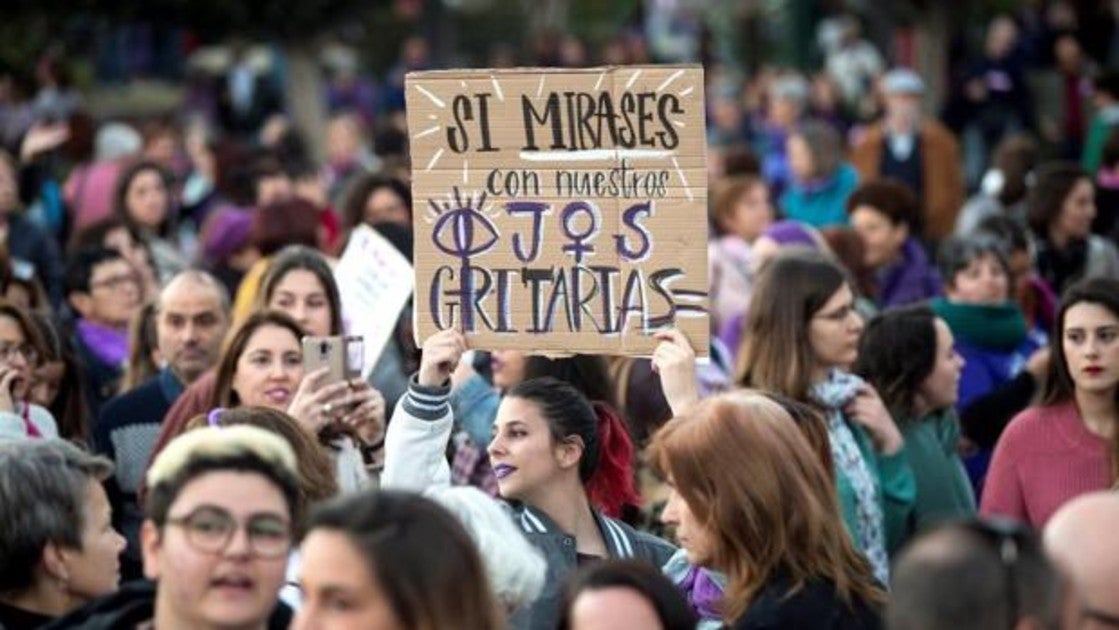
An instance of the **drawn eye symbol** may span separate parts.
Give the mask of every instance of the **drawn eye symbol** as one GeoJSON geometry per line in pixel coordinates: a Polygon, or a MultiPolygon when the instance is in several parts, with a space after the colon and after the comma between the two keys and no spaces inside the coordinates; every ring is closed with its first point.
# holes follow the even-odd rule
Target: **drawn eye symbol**
{"type": "Polygon", "coordinates": [[[467,257],[476,256],[487,251],[495,245],[498,239],[497,230],[489,219],[472,207],[466,206],[444,212],[433,226],[433,237],[435,246],[448,255],[459,257],[467,257]]]}

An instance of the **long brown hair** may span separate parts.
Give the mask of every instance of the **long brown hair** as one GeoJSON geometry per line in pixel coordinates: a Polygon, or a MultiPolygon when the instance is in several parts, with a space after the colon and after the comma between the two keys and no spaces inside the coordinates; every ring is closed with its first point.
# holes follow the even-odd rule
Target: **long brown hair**
{"type": "Polygon", "coordinates": [[[257,308],[266,308],[280,282],[290,271],[303,270],[312,273],[321,284],[331,309],[331,335],[343,335],[342,309],[341,300],[338,287],[329,264],[320,252],[302,245],[289,245],[278,252],[272,257],[263,274],[257,296],[257,308]]]}
{"type": "Polygon", "coordinates": [[[369,573],[382,587],[385,600],[402,626],[416,630],[439,630],[445,628],[460,628],[472,630],[502,630],[506,625],[490,586],[479,552],[461,523],[449,512],[429,499],[412,493],[382,490],[346,495],[321,505],[311,514],[310,531],[321,530],[344,534],[359,553],[369,573]]]}
{"type": "Polygon", "coordinates": [[[233,378],[236,371],[237,364],[249,341],[259,328],[270,325],[280,327],[289,330],[298,342],[304,334],[299,325],[287,314],[273,309],[264,309],[253,313],[235,330],[225,343],[217,369],[214,393],[210,406],[230,408],[240,406],[240,401],[232,387],[233,378]]]}
{"type": "Polygon", "coordinates": [[[833,585],[839,598],[851,607],[860,599],[871,605],[881,605],[886,597],[874,580],[869,563],[853,544],[845,530],[834,486],[812,448],[787,412],[779,404],[757,391],[741,390],[706,399],[668,423],[653,437],[649,459],[660,474],[670,478],[712,543],[709,566],[726,574],[728,581],[723,600],[723,618],[732,622],[746,612],[758,590],[777,575],[788,577],[793,592],[810,580],[823,580],[833,585]]]}
{"type": "Polygon", "coordinates": [[[823,255],[813,252],[791,251],[779,253],[764,269],[751,297],[737,369],[738,381],[742,386],[780,393],[796,400],[805,401],[810,387],[812,371],[817,362],[809,337],[809,324],[812,318],[847,281],[843,271],[823,255]]]}
{"type": "Polygon", "coordinates": [[[156,321],[157,317],[157,306],[152,300],[143,304],[129,324],[129,355],[120,391],[126,392],[153,377],[160,372],[160,368],[152,359],[154,351],[158,350],[158,337],[156,321]]]}
{"type": "Polygon", "coordinates": [[[302,537],[307,513],[311,506],[337,495],[340,490],[336,479],[333,461],[324,448],[293,418],[284,412],[267,407],[250,406],[231,409],[219,409],[212,412],[210,416],[201,415],[190,418],[185,427],[185,432],[210,425],[219,426],[250,425],[265,429],[282,437],[289,443],[296,456],[298,464],[299,482],[298,500],[295,506],[295,527],[298,539],[302,537]]]}

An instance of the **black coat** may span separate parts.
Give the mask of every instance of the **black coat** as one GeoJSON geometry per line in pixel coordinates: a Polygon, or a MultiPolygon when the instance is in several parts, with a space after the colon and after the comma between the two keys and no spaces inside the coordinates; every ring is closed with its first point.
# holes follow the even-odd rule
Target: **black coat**
{"type": "Polygon", "coordinates": [[[745,614],[728,627],[732,630],[878,630],[883,626],[877,610],[863,600],[855,601],[853,606],[849,607],[840,600],[833,585],[829,582],[815,580],[805,583],[803,587],[793,594],[789,594],[790,583],[785,577],[778,577],[758,591],[745,614]]]}
{"type": "MultiPolygon", "coordinates": [[[[42,630],[134,630],[138,624],[151,620],[154,614],[156,583],[144,580],[124,584],[116,593],[97,599],[48,625],[42,630]]],[[[287,630],[293,616],[291,609],[284,603],[277,601],[277,605],[268,621],[267,630],[287,630]]]]}

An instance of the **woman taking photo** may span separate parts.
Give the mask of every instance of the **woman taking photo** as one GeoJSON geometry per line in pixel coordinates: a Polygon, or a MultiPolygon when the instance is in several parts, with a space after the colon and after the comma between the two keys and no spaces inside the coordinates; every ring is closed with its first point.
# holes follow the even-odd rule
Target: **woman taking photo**
{"type": "Polygon", "coordinates": [[[369,481],[356,442],[367,446],[378,438],[384,423],[383,399],[364,381],[323,384],[328,368],[322,368],[309,374],[304,373],[301,339],[303,331],[290,317],[278,311],[264,310],[251,315],[231,337],[218,363],[215,394],[211,407],[216,408],[234,408],[242,406],[262,406],[286,412],[298,421],[302,427],[331,449],[335,459],[337,480],[342,491],[357,490],[369,481]]]}
{"type": "Polygon", "coordinates": [[[858,344],[864,323],[855,309],[855,297],[841,269],[818,254],[790,252],[774,259],[762,274],[752,298],[739,360],[740,385],[776,393],[820,408],[825,413],[834,470],[844,520],[857,547],[866,554],[880,583],[888,583],[889,554],[903,539],[913,508],[916,491],[913,473],[903,452],[904,439],[874,387],[848,372],[858,359],[858,344]]]}
{"type": "Polygon", "coordinates": [[[676,528],[677,536],[692,563],[726,574],[727,582],[720,608],[728,627],[736,630],[778,628],[858,629],[879,627],[878,607],[886,600],[864,556],[853,545],[839,517],[839,508],[828,475],[791,417],[777,403],[756,392],[738,391],[706,399],[666,424],[654,437],[649,451],[654,465],[672,488],[662,519],[676,528]]]}
{"type": "MultiPolygon", "coordinates": [[[[293,318],[303,332],[299,335],[324,336],[344,334],[341,316],[341,302],[331,270],[324,258],[317,251],[301,246],[289,246],[274,256],[263,277],[260,294],[261,307],[282,312],[293,318]]],[[[175,435],[181,433],[186,422],[196,415],[208,413],[213,407],[216,385],[216,368],[201,377],[183,392],[165,416],[162,430],[155,449],[156,454],[175,435]]]]}
{"type": "MultiPolygon", "coordinates": [[[[498,482],[500,498],[511,502],[513,515],[531,543],[542,551],[548,564],[548,578],[543,592],[531,607],[515,612],[511,624],[518,628],[543,628],[553,626],[560,610],[562,582],[577,566],[604,557],[637,557],[661,567],[674,549],[660,539],[638,532],[592,508],[587,488],[600,483],[615,488],[619,480],[596,480],[596,476],[608,471],[618,475],[617,469],[600,470],[603,446],[600,437],[604,431],[625,430],[605,423],[621,424],[617,416],[598,414],[594,406],[572,386],[550,377],[525,381],[509,389],[499,406],[488,454],[498,482]]],[[[420,370],[395,414],[386,437],[386,463],[381,485],[417,491],[449,483],[450,473],[445,454],[453,420],[448,402],[450,378],[466,348],[462,334],[449,328],[426,339],[420,370]]],[[[632,469],[620,473],[632,478],[632,469]]]]}
{"type": "Polygon", "coordinates": [[[982,515],[1001,515],[1014,518],[1041,530],[1059,507],[1079,494],[1115,487],[1119,465],[1119,441],[1116,434],[1119,412],[1119,281],[1093,278],[1074,285],[1066,292],[1050,344],[1052,358],[1040,405],[1026,409],[1007,426],[994,451],[980,508],[982,515]]]}
{"type": "Polygon", "coordinates": [[[119,580],[119,555],[125,547],[125,540],[111,525],[111,507],[101,483],[112,474],[113,466],[109,460],[89,454],[62,440],[53,439],[26,443],[0,444],[0,551],[0,627],[13,629],[36,628],[96,598],[117,590],[119,580]]]}
{"type": "Polygon", "coordinates": [[[855,371],[880,392],[884,402],[900,428],[905,441],[904,452],[913,470],[917,488],[914,516],[916,529],[921,530],[940,521],[973,516],[976,510],[974,494],[957,451],[961,429],[953,408],[964,361],[955,350],[953,336],[946,323],[925,306],[914,306],[887,312],[871,320],[863,333],[855,371]]]}
{"type": "Polygon", "coordinates": [[[320,506],[311,516],[308,533],[300,548],[302,561],[298,581],[305,597],[291,627],[295,630],[326,628],[361,628],[367,630],[440,630],[451,627],[466,630],[504,630],[505,623],[489,584],[481,557],[461,524],[448,512],[430,500],[415,494],[382,491],[356,494],[320,506]]]}

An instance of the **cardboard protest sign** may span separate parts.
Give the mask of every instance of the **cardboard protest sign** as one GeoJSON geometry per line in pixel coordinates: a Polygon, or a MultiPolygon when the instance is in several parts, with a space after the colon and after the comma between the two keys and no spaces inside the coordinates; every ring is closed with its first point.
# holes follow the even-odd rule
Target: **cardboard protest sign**
{"type": "Polygon", "coordinates": [[[364,350],[362,378],[368,377],[394,331],[401,312],[412,294],[413,276],[411,264],[389,241],[369,226],[361,225],[352,231],[346,248],[334,269],[334,273],[342,302],[343,323],[348,334],[363,336],[364,350]]]}
{"type": "Polygon", "coordinates": [[[406,78],[407,113],[412,155],[416,288],[416,333],[420,342],[439,330],[455,326],[466,334],[472,348],[513,349],[546,354],[582,353],[649,355],[657,344],[650,333],[673,325],[681,329],[702,357],[708,350],[707,195],[703,73],[700,66],[632,66],[572,70],[542,69],[441,71],[410,73],[406,78]]]}

